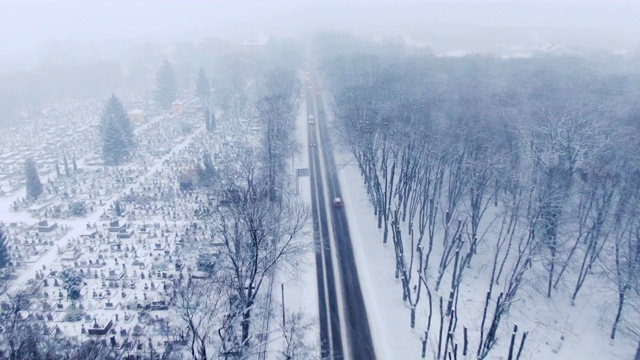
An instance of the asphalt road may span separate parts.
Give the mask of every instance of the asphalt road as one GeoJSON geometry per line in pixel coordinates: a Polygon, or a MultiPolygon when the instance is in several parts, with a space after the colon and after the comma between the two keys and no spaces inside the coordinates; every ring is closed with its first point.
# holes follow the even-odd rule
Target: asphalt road
{"type": "Polygon", "coordinates": [[[321,355],[323,359],[334,359],[375,360],[375,354],[369,324],[354,257],[347,218],[344,209],[332,206],[333,199],[341,196],[337,170],[333,155],[327,120],[321,98],[313,86],[306,91],[308,115],[314,114],[314,123],[308,123],[309,156],[314,232],[316,248],[316,263],[320,316],[321,355]],[[344,351],[343,339],[347,340],[348,351],[344,351]],[[332,251],[338,260],[334,268],[332,251]],[[342,304],[342,314],[337,304],[342,304]],[[322,153],[323,163],[319,160],[322,153]],[[332,248],[331,236],[334,240],[332,248]],[[334,269],[340,273],[335,274],[334,269]]]}

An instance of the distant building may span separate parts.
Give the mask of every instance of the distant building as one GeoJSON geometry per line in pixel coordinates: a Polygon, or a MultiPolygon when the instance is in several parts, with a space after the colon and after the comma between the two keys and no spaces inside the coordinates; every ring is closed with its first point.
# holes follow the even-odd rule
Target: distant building
{"type": "Polygon", "coordinates": [[[267,44],[270,39],[270,37],[266,35],[262,34],[249,39],[248,39],[242,43],[242,46],[246,48],[257,47],[263,47],[267,44]]]}
{"type": "Polygon", "coordinates": [[[172,112],[174,116],[178,116],[183,114],[184,110],[184,103],[181,101],[176,101],[172,103],[172,112]]]}
{"type": "Polygon", "coordinates": [[[248,39],[242,43],[242,50],[248,53],[259,55],[264,54],[265,48],[270,39],[270,37],[266,35],[259,35],[252,38],[248,39]]]}
{"type": "Polygon", "coordinates": [[[131,110],[128,114],[129,119],[132,123],[139,124],[144,123],[145,121],[145,115],[144,111],[139,109],[134,109],[136,110],[131,110]]]}

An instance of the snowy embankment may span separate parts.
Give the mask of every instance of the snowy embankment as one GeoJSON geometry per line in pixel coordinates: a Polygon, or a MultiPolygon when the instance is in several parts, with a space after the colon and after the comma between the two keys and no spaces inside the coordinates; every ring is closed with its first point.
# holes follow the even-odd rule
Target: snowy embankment
{"type": "MultiPolygon", "coordinates": [[[[301,267],[288,271],[290,269],[278,269],[273,282],[273,287],[271,308],[273,317],[269,323],[270,335],[266,359],[283,358],[279,355],[284,346],[282,335],[282,301],[284,292],[284,306],[286,314],[297,313],[302,313],[304,317],[302,322],[315,324],[306,334],[305,342],[313,347],[314,353],[319,354],[319,334],[317,325],[318,319],[318,291],[315,271],[316,267],[315,263],[312,220],[310,218],[306,227],[300,236],[302,241],[309,245],[309,249],[300,261],[301,267]]],[[[294,158],[292,162],[293,168],[290,172],[293,183],[292,188],[294,192],[298,188],[298,200],[303,202],[311,208],[311,189],[309,176],[296,179],[297,169],[309,169],[309,160],[307,142],[307,115],[306,101],[302,98],[296,124],[296,137],[300,145],[300,151],[294,158]]],[[[285,318],[285,325],[289,326],[290,319],[285,318]]]]}
{"type": "Polygon", "coordinates": [[[350,228],[350,233],[362,289],[377,357],[379,359],[420,359],[420,339],[417,329],[413,330],[409,327],[409,312],[401,297],[402,290],[399,280],[395,279],[393,270],[395,266],[392,248],[382,244],[381,233],[376,227],[376,220],[371,206],[368,201],[357,166],[347,162],[347,157],[336,154],[336,160],[339,172],[340,183],[350,228]]]}

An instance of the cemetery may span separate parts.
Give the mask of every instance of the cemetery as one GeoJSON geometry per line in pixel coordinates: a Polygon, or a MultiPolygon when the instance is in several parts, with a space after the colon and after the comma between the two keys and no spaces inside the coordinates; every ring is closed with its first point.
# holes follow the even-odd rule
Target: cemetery
{"type": "Polygon", "coordinates": [[[95,125],[100,115],[98,100],[81,104],[72,101],[47,110],[43,119],[35,122],[32,126],[13,129],[12,136],[0,135],[14,152],[0,153],[0,206],[7,215],[0,226],[7,235],[11,261],[5,274],[11,279],[10,290],[28,286],[36,289],[37,307],[29,309],[27,316],[33,316],[42,324],[43,334],[60,334],[85,337],[103,337],[113,343],[142,350],[151,345],[159,349],[166,345],[161,326],[166,319],[180,283],[203,277],[196,264],[198,244],[210,231],[203,222],[202,210],[216,200],[205,192],[181,191],[177,175],[193,170],[200,159],[209,153],[214,164],[242,155],[237,144],[250,143],[257,138],[257,126],[248,122],[222,123],[212,133],[204,128],[203,114],[193,100],[176,103],[170,112],[151,117],[139,110],[130,113],[137,143],[133,160],[122,166],[104,166],[101,162],[95,125]],[[21,196],[24,186],[23,163],[28,156],[34,159],[43,185],[43,194],[34,202],[21,196]],[[33,131],[36,127],[47,131],[33,131]]]}

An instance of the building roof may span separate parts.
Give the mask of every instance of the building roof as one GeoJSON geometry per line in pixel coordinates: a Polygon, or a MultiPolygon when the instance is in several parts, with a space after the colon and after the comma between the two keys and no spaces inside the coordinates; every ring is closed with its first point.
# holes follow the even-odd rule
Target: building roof
{"type": "Polygon", "coordinates": [[[269,41],[270,37],[266,35],[258,35],[250,39],[248,39],[241,44],[244,46],[262,46],[266,44],[269,41]]]}

